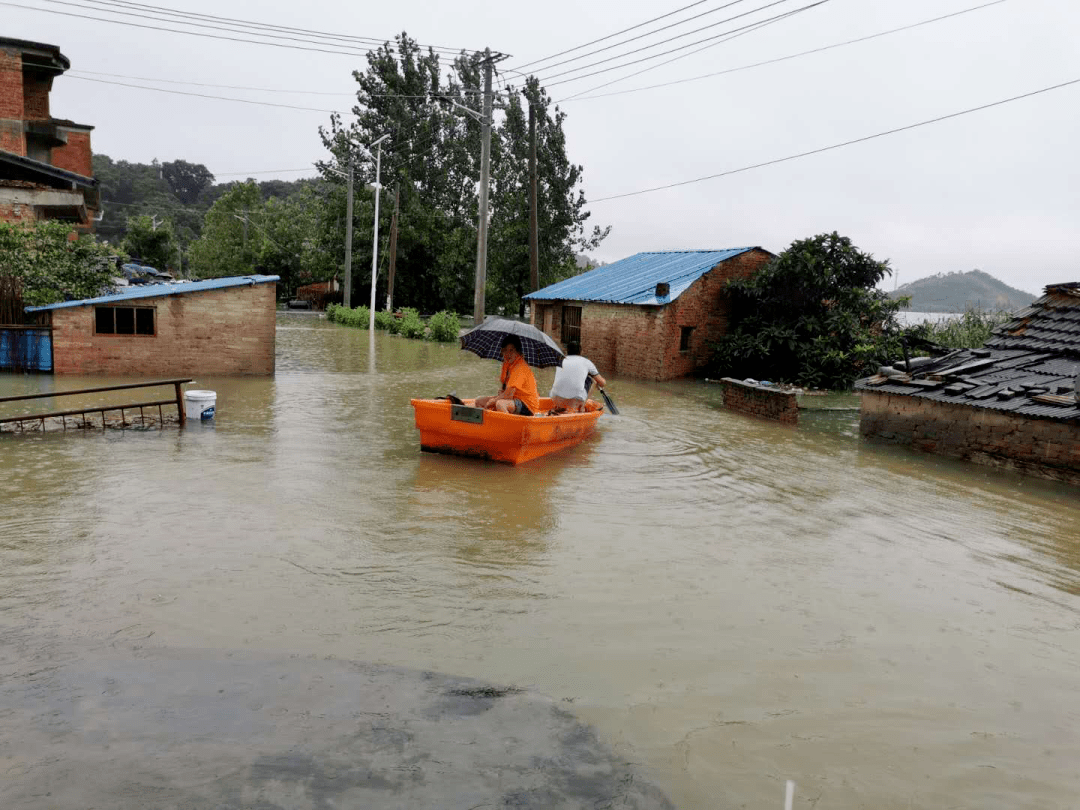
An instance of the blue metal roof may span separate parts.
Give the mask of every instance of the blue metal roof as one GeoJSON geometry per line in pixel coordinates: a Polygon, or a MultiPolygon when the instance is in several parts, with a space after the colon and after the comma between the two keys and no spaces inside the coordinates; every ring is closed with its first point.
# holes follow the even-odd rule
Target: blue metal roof
{"type": "Polygon", "coordinates": [[[608,265],[602,266],[526,295],[525,299],[588,301],[645,305],[664,305],[674,300],[704,274],[722,262],[754,249],[754,246],[719,250],[642,252],[608,265]],[[669,295],[660,298],[656,297],[656,284],[669,283],[669,295]]]}
{"type": "Polygon", "coordinates": [[[124,288],[122,292],[88,299],[61,302],[42,306],[25,307],[25,312],[32,312],[90,305],[113,303],[131,300],[182,294],[240,286],[280,281],[279,275],[251,275],[247,276],[218,278],[186,283],[153,284],[141,285],[124,288]]]}

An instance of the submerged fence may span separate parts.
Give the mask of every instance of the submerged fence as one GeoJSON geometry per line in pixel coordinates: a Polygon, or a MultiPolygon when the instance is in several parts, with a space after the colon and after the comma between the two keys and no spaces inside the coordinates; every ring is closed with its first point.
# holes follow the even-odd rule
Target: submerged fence
{"type": "Polygon", "coordinates": [[[163,386],[173,386],[174,396],[167,399],[112,405],[96,405],[60,411],[20,415],[0,418],[0,429],[5,424],[16,423],[20,425],[27,422],[39,422],[42,430],[46,429],[46,420],[54,425],[59,419],[59,426],[66,431],[69,419],[73,420],[71,426],[85,428],[93,425],[87,418],[92,414],[99,414],[102,428],[107,427],[106,412],[120,411],[120,426],[127,426],[125,412],[138,409],[140,413],[140,422],[145,423],[144,408],[158,408],[159,424],[166,422],[162,410],[164,406],[176,405],[179,425],[184,427],[186,420],[181,386],[193,380],[188,379],[174,379],[83,389],[60,391],[5,397],[0,397],[0,403],[10,403],[49,398],[163,386]]]}

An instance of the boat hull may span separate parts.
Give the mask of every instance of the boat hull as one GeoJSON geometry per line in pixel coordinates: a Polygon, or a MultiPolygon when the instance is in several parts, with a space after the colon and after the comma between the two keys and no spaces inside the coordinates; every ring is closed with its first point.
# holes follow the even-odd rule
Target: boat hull
{"type": "MultiPolygon", "coordinates": [[[[412,399],[416,426],[420,431],[421,451],[473,457],[511,464],[519,464],[578,444],[592,433],[603,408],[598,404],[589,400],[586,413],[574,414],[520,416],[487,411],[471,416],[479,416],[480,422],[461,421],[453,418],[454,406],[447,400],[412,399]]],[[[551,399],[542,398],[540,402],[540,414],[552,409],[551,399]]],[[[465,404],[470,407],[474,401],[466,399],[465,404]]]]}

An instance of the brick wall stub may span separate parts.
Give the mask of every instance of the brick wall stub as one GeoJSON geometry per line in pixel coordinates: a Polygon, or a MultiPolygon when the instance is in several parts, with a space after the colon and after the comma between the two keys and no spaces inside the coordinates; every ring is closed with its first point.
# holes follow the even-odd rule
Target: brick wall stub
{"type": "Polygon", "coordinates": [[[723,394],[725,407],[731,410],[789,424],[798,424],[798,403],[797,394],[725,377],[719,381],[723,394]]]}
{"type": "Polygon", "coordinates": [[[54,332],[54,364],[56,374],[190,375],[207,374],[240,375],[273,375],[275,364],[276,286],[273,282],[119,302],[110,306],[155,307],[157,335],[153,336],[94,335],[94,305],[51,310],[54,332]]]}
{"type": "Polygon", "coordinates": [[[1080,422],[1021,417],[997,411],[907,396],[863,391],[859,433],[867,438],[991,466],[1015,470],[1026,474],[1080,486],[1080,422]]]}

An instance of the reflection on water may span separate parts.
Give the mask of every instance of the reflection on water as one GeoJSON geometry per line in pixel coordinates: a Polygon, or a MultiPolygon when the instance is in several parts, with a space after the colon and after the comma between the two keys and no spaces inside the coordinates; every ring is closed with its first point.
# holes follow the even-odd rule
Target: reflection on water
{"type": "MultiPolygon", "coordinates": [[[[796,779],[803,807],[1071,807],[1080,793],[1077,672],[1080,661],[1080,502],[1075,489],[858,440],[856,411],[805,411],[797,429],[723,411],[716,386],[694,382],[651,384],[614,380],[610,389],[624,416],[601,418],[596,435],[575,449],[516,468],[420,453],[409,398],[494,391],[499,366],[455,349],[377,334],[374,363],[368,334],[304,315],[279,317],[277,375],[270,379],[200,378],[195,385],[219,392],[214,424],[159,430],[0,438],[0,660],[5,677],[22,683],[71,659],[78,645],[202,648],[332,656],[438,670],[539,689],[593,723],[620,754],[643,765],[680,807],[778,806],[785,778],[796,779]]],[[[118,380],[0,376],[0,394],[114,383],[118,380]]],[[[0,713],[0,751],[18,737],[0,713]]],[[[543,392],[553,374],[537,374],[543,392]]]]}

